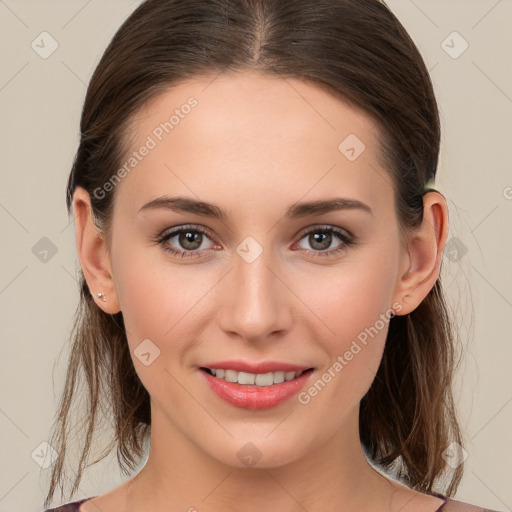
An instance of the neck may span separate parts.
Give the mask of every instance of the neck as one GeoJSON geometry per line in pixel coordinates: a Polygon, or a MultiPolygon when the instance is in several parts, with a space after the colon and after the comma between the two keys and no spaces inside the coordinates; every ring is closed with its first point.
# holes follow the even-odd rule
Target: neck
{"type": "Polygon", "coordinates": [[[342,428],[330,439],[311,451],[304,457],[295,460],[290,454],[290,462],[274,467],[262,468],[229,466],[208,455],[196,445],[182,432],[170,426],[163,414],[152,410],[152,420],[150,453],[147,463],[138,475],[130,481],[127,497],[127,510],[147,511],[181,510],[191,512],[205,510],[212,512],[236,509],[241,512],[261,511],[270,508],[282,512],[340,510],[357,512],[388,510],[388,503],[396,487],[389,479],[378,472],[367,462],[360,444],[358,429],[358,408],[348,416],[342,428]]]}

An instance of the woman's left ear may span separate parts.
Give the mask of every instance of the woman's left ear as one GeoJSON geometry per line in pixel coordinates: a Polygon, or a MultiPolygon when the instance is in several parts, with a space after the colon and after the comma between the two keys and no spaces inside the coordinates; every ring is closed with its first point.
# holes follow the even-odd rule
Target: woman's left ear
{"type": "Polygon", "coordinates": [[[447,203],[443,195],[437,191],[431,190],[423,195],[424,212],[422,224],[413,233],[409,239],[407,251],[402,257],[399,281],[395,285],[394,301],[400,303],[402,307],[397,311],[396,315],[405,315],[417,308],[433,287],[439,276],[444,248],[448,234],[449,224],[447,203]]]}

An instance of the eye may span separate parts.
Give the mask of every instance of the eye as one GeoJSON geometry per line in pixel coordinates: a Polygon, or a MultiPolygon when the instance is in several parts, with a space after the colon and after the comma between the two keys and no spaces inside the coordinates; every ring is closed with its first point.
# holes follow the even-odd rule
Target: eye
{"type": "Polygon", "coordinates": [[[209,230],[196,226],[183,226],[178,229],[165,233],[157,238],[156,241],[162,245],[163,250],[177,256],[181,256],[183,258],[200,256],[199,250],[200,251],[208,250],[203,246],[204,239],[210,235],[209,230]],[[175,246],[168,244],[174,239],[176,239],[175,246]],[[183,249],[176,248],[177,245],[183,249]]]}
{"type": "Polygon", "coordinates": [[[310,228],[304,232],[301,240],[307,238],[307,241],[314,250],[305,250],[314,257],[328,257],[339,253],[345,250],[351,245],[355,243],[356,237],[341,229],[333,226],[316,226],[311,228],[310,228]],[[341,240],[342,243],[335,248],[330,250],[327,250],[336,239],[341,240]]]}

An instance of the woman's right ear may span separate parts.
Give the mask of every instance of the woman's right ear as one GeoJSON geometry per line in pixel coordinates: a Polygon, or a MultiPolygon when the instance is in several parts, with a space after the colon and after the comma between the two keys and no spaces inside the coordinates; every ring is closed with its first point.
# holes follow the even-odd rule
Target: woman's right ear
{"type": "Polygon", "coordinates": [[[90,291],[97,305],[106,313],[113,314],[117,313],[121,310],[113,279],[110,258],[107,249],[105,236],[101,233],[93,222],[92,210],[89,193],[83,188],[78,186],[73,195],[73,206],[75,217],[76,245],[78,255],[83,273],[90,291]]]}

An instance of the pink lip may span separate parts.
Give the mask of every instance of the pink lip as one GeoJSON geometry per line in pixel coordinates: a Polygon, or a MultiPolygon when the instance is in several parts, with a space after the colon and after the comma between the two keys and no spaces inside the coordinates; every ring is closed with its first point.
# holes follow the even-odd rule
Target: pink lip
{"type": "Polygon", "coordinates": [[[263,374],[278,371],[293,371],[297,372],[306,370],[311,367],[281,362],[275,362],[273,361],[257,363],[249,363],[238,360],[233,361],[224,361],[208,363],[200,366],[207,368],[214,369],[231,369],[240,372],[244,372],[256,374],[263,374]]]}
{"type": "MultiPolygon", "coordinates": [[[[292,380],[270,386],[263,387],[231,383],[211,375],[203,370],[198,370],[208,387],[218,395],[222,399],[235,407],[252,410],[256,410],[269,409],[282,403],[298,393],[303,387],[313,372],[307,372],[292,380]]],[[[214,368],[219,368],[219,366],[211,366],[214,368]]],[[[286,370],[289,371],[301,371],[299,370],[286,370]]]]}

